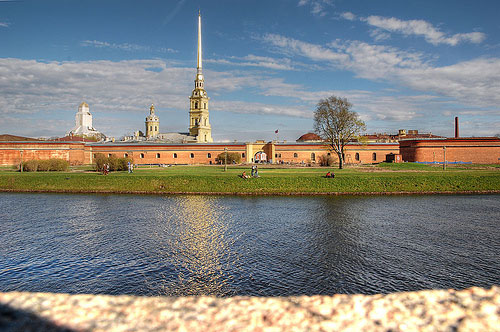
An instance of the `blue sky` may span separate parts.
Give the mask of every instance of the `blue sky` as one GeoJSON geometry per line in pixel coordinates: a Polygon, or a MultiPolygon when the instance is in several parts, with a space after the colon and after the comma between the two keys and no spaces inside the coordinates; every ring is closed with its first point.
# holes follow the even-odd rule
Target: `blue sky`
{"type": "Polygon", "coordinates": [[[28,136],[62,136],[74,126],[74,116],[80,103],[86,100],[93,115],[94,127],[109,136],[119,137],[142,129],[151,103],[155,104],[162,132],[186,132],[188,124],[188,98],[193,88],[196,70],[197,20],[198,8],[202,13],[205,86],[211,99],[209,106],[213,138],[218,141],[235,140],[276,139],[274,131],[279,128],[279,139],[294,140],[304,133],[312,130],[314,108],[320,99],[335,95],[347,98],[366,123],[368,133],[381,132],[395,133],[399,129],[413,129],[452,137],[454,116],[459,116],[461,136],[491,136],[500,133],[500,21],[497,16],[500,6],[498,1],[384,1],[298,0],[248,1],[231,0],[131,1],[117,0],[83,1],[61,0],[12,1],[0,0],[0,132],[28,136]]]}

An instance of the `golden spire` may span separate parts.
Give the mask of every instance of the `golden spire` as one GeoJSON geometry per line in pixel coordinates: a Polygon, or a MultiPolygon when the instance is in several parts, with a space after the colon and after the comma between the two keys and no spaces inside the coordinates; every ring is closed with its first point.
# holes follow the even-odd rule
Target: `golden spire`
{"type": "Polygon", "coordinates": [[[154,104],[151,104],[150,109],[150,114],[154,114],[155,109],[154,104]]]}
{"type": "Polygon", "coordinates": [[[200,74],[202,73],[202,50],[201,31],[201,13],[199,10],[198,23],[198,43],[197,62],[197,73],[200,74]]]}

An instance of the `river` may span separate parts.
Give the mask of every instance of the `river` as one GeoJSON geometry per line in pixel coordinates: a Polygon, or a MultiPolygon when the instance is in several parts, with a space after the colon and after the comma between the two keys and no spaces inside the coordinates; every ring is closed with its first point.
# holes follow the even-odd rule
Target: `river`
{"type": "Polygon", "coordinates": [[[168,196],[0,193],[0,291],[23,291],[110,294],[157,295],[276,296],[351,293],[373,294],[436,288],[464,288],[472,286],[487,287],[500,284],[500,195],[364,196],[318,197],[168,196]]]}

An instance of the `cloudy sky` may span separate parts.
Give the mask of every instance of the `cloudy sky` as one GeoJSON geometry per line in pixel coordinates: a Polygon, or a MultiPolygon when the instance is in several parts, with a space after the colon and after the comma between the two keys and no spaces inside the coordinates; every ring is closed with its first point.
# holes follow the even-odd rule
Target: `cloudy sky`
{"type": "Polygon", "coordinates": [[[117,0],[80,1],[66,0],[0,0],[0,132],[25,136],[62,136],[74,126],[74,116],[80,103],[86,100],[93,115],[94,127],[109,136],[119,137],[144,128],[144,121],[151,103],[155,104],[160,120],[161,132],[186,132],[188,124],[188,98],[193,88],[196,69],[197,15],[199,8],[202,14],[205,86],[211,99],[209,106],[213,136],[216,141],[237,140],[273,139],[278,128],[280,139],[294,140],[302,134],[312,130],[312,116],[318,100],[333,95],[346,97],[367,124],[367,132],[395,132],[399,129],[413,129],[452,137],[454,116],[459,116],[462,136],[490,136],[500,133],[500,5],[499,1],[423,0],[416,1],[278,0],[254,1],[226,0],[135,1],[117,0]]]}

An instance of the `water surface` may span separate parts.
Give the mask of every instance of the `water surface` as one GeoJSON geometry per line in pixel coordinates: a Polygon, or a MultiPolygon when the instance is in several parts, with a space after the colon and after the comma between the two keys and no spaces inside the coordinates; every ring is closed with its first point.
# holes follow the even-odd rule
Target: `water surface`
{"type": "Polygon", "coordinates": [[[351,293],[371,294],[434,288],[464,288],[472,286],[487,287],[500,284],[500,195],[351,197],[262,197],[168,196],[25,194],[1,193],[0,201],[0,291],[28,291],[151,295],[193,295],[206,294],[222,296],[241,295],[274,296],[351,293]]]}

